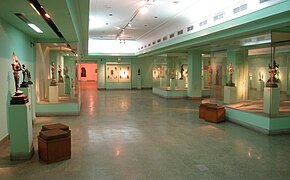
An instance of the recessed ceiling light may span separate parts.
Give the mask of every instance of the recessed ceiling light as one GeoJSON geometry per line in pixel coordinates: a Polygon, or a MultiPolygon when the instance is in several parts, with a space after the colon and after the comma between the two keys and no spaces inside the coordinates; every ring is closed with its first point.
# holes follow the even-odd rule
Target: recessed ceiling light
{"type": "Polygon", "coordinates": [[[113,16],[112,12],[111,14],[110,12],[109,16],[113,16]]]}
{"type": "Polygon", "coordinates": [[[45,13],[45,16],[48,18],[50,18],[49,14],[45,13]]]}
{"type": "Polygon", "coordinates": [[[40,28],[38,28],[35,24],[29,23],[27,24],[34,30],[39,33],[43,33],[42,29],[41,31],[40,28]]]}
{"type": "Polygon", "coordinates": [[[157,19],[159,17],[156,16],[153,18],[157,19]]]}

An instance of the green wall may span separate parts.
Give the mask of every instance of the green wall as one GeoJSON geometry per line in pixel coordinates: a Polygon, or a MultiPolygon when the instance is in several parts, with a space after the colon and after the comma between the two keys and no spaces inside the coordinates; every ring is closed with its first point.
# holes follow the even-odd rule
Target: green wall
{"type": "MultiPolygon", "coordinates": [[[[19,59],[21,64],[25,64],[27,69],[31,71],[32,77],[34,81],[34,71],[35,67],[34,58],[33,53],[34,55],[34,48],[31,43],[32,42],[32,38],[28,36],[1,19],[0,20],[0,64],[1,62],[0,71],[0,82],[1,86],[0,101],[0,112],[1,116],[0,121],[0,140],[7,136],[9,131],[8,128],[8,118],[9,120],[8,108],[10,101],[11,94],[14,94],[15,90],[14,83],[13,73],[11,65],[12,61],[12,53],[15,52],[19,59]]],[[[22,81],[22,74],[21,73],[20,82],[22,81]]]]}

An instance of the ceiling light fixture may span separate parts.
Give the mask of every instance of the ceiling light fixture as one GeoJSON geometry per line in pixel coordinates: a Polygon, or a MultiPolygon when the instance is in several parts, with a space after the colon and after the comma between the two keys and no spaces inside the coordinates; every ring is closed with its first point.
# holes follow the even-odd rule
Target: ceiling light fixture
{"type": "Polygon", "coordinates": [[[56,34],[59,38],[65,41],[65,39],[61,32],[59,30],[50,17],[46,12],[43,7],[42,4],[41,6],[37,0],[26,0],[33,5],[29,5],[38,12],[46,22],[56,34]]]}
{"type": "Polygon", "coordinates": [[[48,18],[50,18],[49,14],[45,13],[45,16],[48,18]]]}
{"type": "Polygon", "coordinates": [[[30,23],[27,24],[34,30],[39,33],[43,33],[43,31],[34,24],[30,23]]]}
{"type": "Polygon", "coordinates": [[[41,15],[32,3],[30,3],[30,5],[33,9],[38,15],[41,15]]]}
{"type": "Polygon", "coordinates": [[[43,31],[38,27],[34,24],[29,21],[23,14],[19,13],[14,13],[16,16],[29,26],[35,31],[39,33],[43,33],[43,31]]]}

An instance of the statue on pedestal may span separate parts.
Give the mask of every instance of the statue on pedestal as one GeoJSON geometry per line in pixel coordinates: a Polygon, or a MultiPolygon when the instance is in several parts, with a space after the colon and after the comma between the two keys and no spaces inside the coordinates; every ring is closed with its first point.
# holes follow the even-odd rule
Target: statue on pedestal
{"type": "Polygon", "coordinates": [[[279,68],[279,63],[278,65],[274,59],[272,63],[273,64],[268,64],[269,70],[268,72],[270,73],[270,77],[267,82],[266,85],[266,87],[271,87],[275,88],[279,86],[276,83],[280,82],[279,81],[276,77],[278,71],[277,68],[279,68]]]}
{"type": "Polygon", "coordinates": [[[28,76],[27,78],[28,73],[28,69],[26,69],[24,64],[22,64],[22,70],[23,80],[21,84],[21,87],[28,87],[28,79],[27,81],[28,76]]]}
{"type": "Polygon", "coordinates": [[[31,74],[29,70],[28,70],[27,74],[28,82],[26,83],[30,84],[34,84],[33,83],[31,80],[31,74]]]}
{"type": "Polygon", "coordinates": [[[138,75],[141,75],[141,72],[139,67],[138,70],[138,75]]]}
{"type": "Polygon", "coordinates": [[[52,61],[51,68],[51,74],[52,80],[50,84],[50,86],[57,86],[57,83],[55,79],[54,72],[55,66],[54,68],[54,64],[52,61]]]}
{"type": "Polygon", "coordinates": [[[61,83],[65,82],[63,80],[63,76],[61,74],[62,70],[61,65],[58,65],[58,74],[59,78],[58,82],[61,83]]]}
{"type": "Polygon", "coordinates": [[[15,90],[16,88],[15,96],[23,94],[23,92],[18,89],[20,88],[19,83],[20,76],[19,75],[19,71],[22,71],[22,68],[18,58],[14,52],[13,51],[12,60],[13,58],[13,63],[11,64],[12,66],[14,78],[15,84],[15,90]]]}
{"type": "Polygon", "coordinates": [[[12,57],[13,61],[11,65],[12,65],[13,75],[14,75],[15,87],[16,90],[14,95],[11,98],[10,104],[24,104],[28,102],[28,99],[26,95],[21,91],[18,89],[20,88],[19,83],[20,76],[19,75],[19,71],[22,71],[22,68],[18,58],[14,52],[13,53],[12,57]]]}
{"type": "Polygon", "coordinates": [[[235,86],[235,83],[232,82],[232,77],[234,70],[232,64],[233,63],[230,63],[227,68],[227,70],[229,74],[229,80],[226,84],[226,86],[235,86]]]}
{"type": "Polygon", "coordinates": [[[182,80],[184,76],[183,74],[184,72],[183,63],[180,68],[181,68],[180,71],[181,75],[180,80],[182,80]]]}

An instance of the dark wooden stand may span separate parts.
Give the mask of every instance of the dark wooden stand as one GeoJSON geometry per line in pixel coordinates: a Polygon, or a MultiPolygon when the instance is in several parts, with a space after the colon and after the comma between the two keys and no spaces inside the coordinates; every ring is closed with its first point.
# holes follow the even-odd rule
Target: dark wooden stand
{"type": "Polygon", "coordinates": [[[71,157],[71,138],[70,133],[67,132],[60,129],[56,129],[54,130],[40,131],[38,138],[38,146],[39,158],[48,164],[50,163],[68,159],[72,158],[71,157]]]}
{"type": "Polygon", "coordinates": [[[205,119],[206,121],[210,122],[217,123],[225,121],[225,108],[223,106],[219,106],[216,104],[204,103],[206,104],[200,104],[199,109],[199,118],[205,119]]]}

